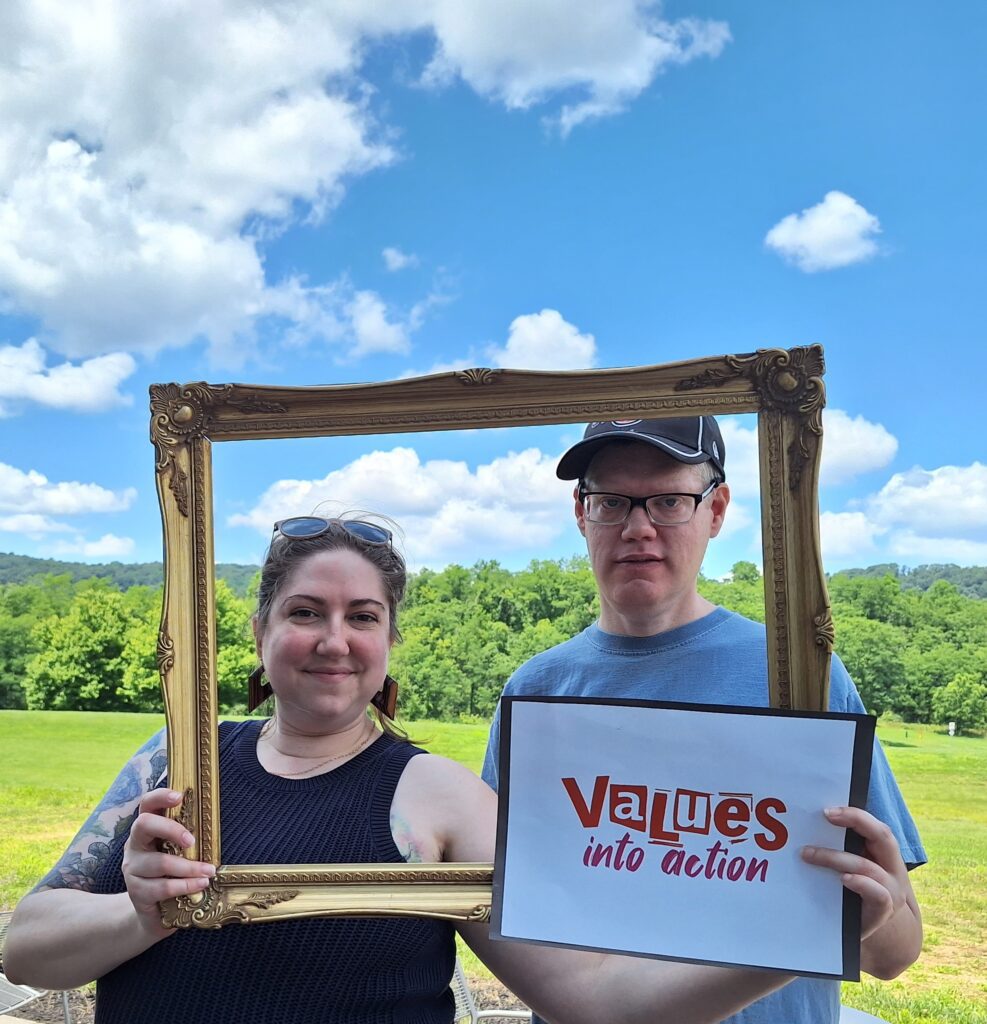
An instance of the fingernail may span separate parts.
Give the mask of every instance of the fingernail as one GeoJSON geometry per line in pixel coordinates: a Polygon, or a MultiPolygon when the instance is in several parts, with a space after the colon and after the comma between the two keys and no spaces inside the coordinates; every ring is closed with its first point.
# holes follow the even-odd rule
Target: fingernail
{"type": "Polygon", "coordinates": [[[194,844],[194,839],[192,835],[187,831],[185,831],[182,836],[182,842],[184,846],[188,847],[194,844]]]}
{"type": "Polygon", "coordinates": [[[216,867],[211,864],[207,864],[205,869],[208,876],[210,877],[214,877],[216,873],[216,867]]]}
{"type": "Polygon", "coordinates": [[[210,880],[207,878],[200,878],[196,880],[197,882],[197,888],[202,889],[208,887],[210,880]]]}
{"type": "Polygon", "coordinates": [[[812,846],[807,846],[803,848],[803,852],[804,856],[813,857],[816,851],[816,848],[812,846]]]}
{"type": "Polygon", "coordinates": [[[175,801],[180,798],[180,794],[177,792],[172,790],[167,793],[168,799],[175,801]]]}
{"type": "Polygon", "coordinates": [[[842,808],[836,807],[829,807],[824,810],[824,814],[828,817],[838,816],[842,808]]]}

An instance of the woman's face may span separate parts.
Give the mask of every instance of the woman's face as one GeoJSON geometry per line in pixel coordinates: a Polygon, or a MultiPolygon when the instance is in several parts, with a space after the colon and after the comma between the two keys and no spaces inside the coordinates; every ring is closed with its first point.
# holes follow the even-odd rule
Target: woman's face
{"type": "Polygon", "coordinates": [[[388,598],[377,568],[349,548],[319,552],[300,564],[284,582],[272,604],[266,626],[254,625],[257,650],[278,701],[278,714],[292,720],[302,731],[341,731],[354,724],[364,714],[373,695],[380,690],[386,674],[391,643],[388,598]]]}

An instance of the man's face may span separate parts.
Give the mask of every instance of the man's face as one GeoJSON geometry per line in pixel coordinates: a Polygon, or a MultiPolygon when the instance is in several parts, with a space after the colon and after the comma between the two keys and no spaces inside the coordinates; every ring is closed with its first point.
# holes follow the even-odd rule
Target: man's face
{"type": "MultiPolygon", "coordinates": [[[[692,521],[681,525],[656,527],[643,507],[634,508],[624,524],[604,525],[588,521],[577,496],[575,512],[578,526],[585,537],[601,600],[601,628],[608,632],[629,635],[653,635],[701,617],[710,606],[697,595],[696,583],[709,539],[720,532],[730,490],[722,484],[700,504],[692,521]]],[[[592,459],[586,475],[587,489],[637,497],[668,493],[701,493],[706,487],[701,469],[678,462],[647,444],[635,442],[608,445],[592,459]]]]}

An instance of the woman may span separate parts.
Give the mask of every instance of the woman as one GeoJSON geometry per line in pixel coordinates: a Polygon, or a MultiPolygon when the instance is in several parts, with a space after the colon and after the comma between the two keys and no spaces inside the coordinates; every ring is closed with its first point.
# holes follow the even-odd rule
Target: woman
{"type": "MultiPolygon", "coordinates": [[[[387,707],[394,689],[387,673],[389,649],[399,636],[395,614],[405,586],[405,567],[386,530],[365,521],[302,517],[278,523],[262,572],[253,626],[257,652],[278,706],[271,720],[222,725],[220,739],[221,804],[224,857],[229,863],[279,863],[492,861],[497,801],[487,785],[461,766],[395,739],[381,712],[376,726],[367,708],[387,707]]],[[[447,988],[455,956],[451,924],[427,919],[309,919],[206,931],[165,929],[160,922],[158,901],[206,888],[216,868],[159,851],[162,841],[186,848],[194,839],[164,811],[177,805],[179,795],[159,785],[164,765],[164,738],[159,734],[134,756],[51,873],[20,903],[8,935],[5,962],[10,979],[49,988],[69,988],[98,977],[97,1023],[207,1021],[451,1022],[453,1000],[447,988]]],[[[489,941],[485,925],[462,925],[461,934],[499,978],[542,1015],[558,1021],[718,1020],[788,980],[778,975],[489,941]]],[[[844,874],[844,885],[863,896],[864,934],[879,928],[910,895],[904,864],[888,831],[864,811],[840,808],[829,815],[835,825],[855,828],[867,840],[872,860],[829,849],[806,852],[806,859],[844,874]]]]}

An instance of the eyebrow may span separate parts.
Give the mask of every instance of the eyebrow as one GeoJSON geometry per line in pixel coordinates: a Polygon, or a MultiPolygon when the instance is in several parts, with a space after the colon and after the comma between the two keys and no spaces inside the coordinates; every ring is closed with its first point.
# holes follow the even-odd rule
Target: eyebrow
{"type": "MultiPolygon", "coordinates": [[[[293,593],[285,596],[282,603],[285,604],[293,600],[301,600],[323,606],[327,603],[322,597],[301,593],[293,593]]],[[[366,598],[358,598],[349,602],[347,607],[351,608],[366,605],[375,605],[380,608],[386,610],[386,605],[378,600],[368,597],[366,598]]]]}

